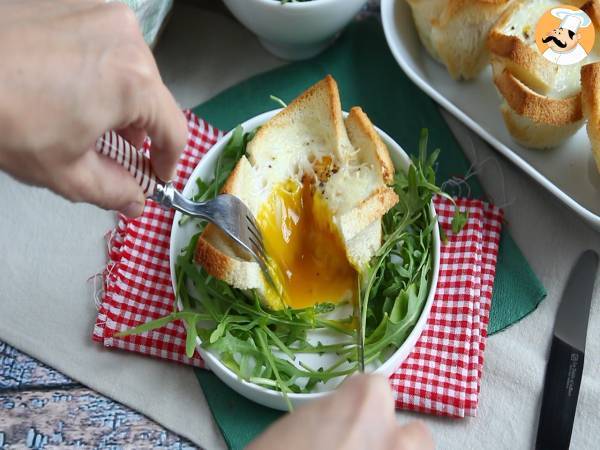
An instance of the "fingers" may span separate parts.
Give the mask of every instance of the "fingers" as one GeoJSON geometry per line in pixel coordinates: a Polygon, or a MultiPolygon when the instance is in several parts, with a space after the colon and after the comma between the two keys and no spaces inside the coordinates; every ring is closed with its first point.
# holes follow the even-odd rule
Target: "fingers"
{"type": "Polygon", "coordinates": [[[117,2],[108,4],[104,7],[103,20],[110,18],[111,33],[116,38],[106,37],[110,44],[97,50],[102,56],[98,60],[99,67],[95,83],[100,89],[92,98],[97,102],[96,107],[95,123],[101,126],[100,134],[108,129],[127,130],[123,136],[139,148],[145,134],[152,139],[152,148],[150,157],[153,169],[157,176],[166,181],[171,179],[175,174],[176,164],[187,142],[187,123],[186,118],[162,80],[152,53],[144,40],[135,16],[129,8],[117,2]]]}
{"type": "MultiPolygon", "coordinates": [[[[371,447],[370,436],[365,436],[366,430],[379,434],[381,439],[379,448],[387,450],[434,450],[434,444],[431,436],[427,428],[422,422],[416,421],[402,426],[398,425],[395,413],[395,401],[387,378],[377,375],[358,375],[348,379],[335,394],[347,399],[352,398],[352,404],[344,406],[356,411],[349,425],[346,436],[350,437],[350,441],[345,443],[345,447],[352,448],[352,443],[362,442],[362,448],[371,447]]],[[[336,401],[341,403],[341,399],[336,401]]]]}
{"type": "Polygon", "coordinates": [[[434,450],[435,447],[433,439],[427,427],[421,421],[414,421],[398,428],[392,436],[393,443],[389,447],[390,449],[399,450],[434,450]]]}
{"type": "MultiPolygon", "coordinates": [[[[152,140],[152,147],[150,157],[153,169],[158,177],[166,181],[174,178],[176,164],[187,142],[188,132],[186,118],[169,91],[162,81],[151,53],[145,44],[139,43],[123,46],[111,55],[111,60],[108,71],[115,79],[114,84],[118,85],[117,94],[110,92],[104,98],[109,99],[117,95],[117,99],[106,106],[108,112],[114,104],[119,110],[115,117],[106,119],[112,128],[128,130],[129,135],[125,137],[135,140],[141,138],[145,132],[152,140]]],[[[138,147],[141,142],[136,142],[138,147]]]]}
{"type": "Polygon", "coordinates": [[[304,449],[321,450],[339,449],[348,450],[377,449],[382,450],[434,450],[433,441],[426,427],[420,422],[414,422],[401,426],[397,423],[393,406],[394,402],[388,380],[384,376],[366,375],[358,375],[348,379],[331,395],[302,406],[292,413],[279,420],[247,447],[250,449],[268,450],[284,448],[288,450],[304,449]]]}
{"type": "Polygon", "coordinates": [[[137,149],[141,149],[147,136],[146,130],[136,127],[132,126],[130,127],[118,130],[116,132],[137,149]]]}
{"type": "Polygon", "coordinates": [[[147,122],[144,127],[152,141],[150,156],[153,168],[157,176],[163,180],[169,180],[174,177],[177,162],[187,142],[188,135],[187,122],[185,116],[164,84],[160,83],[157,89],[153,107],[154,109],[149,111],[147,122]]]}
{"type": "Polygon", "coordinates": [[[355,403],[352,407],[358,410],[362,410],[367,409],[371,406],[376,406],[382,415],[392,416],[394,409],[394,399],[388,380],[384,376],[359,374],[348,378],[334,395],[338,395],[351,400],[355,403]]]}
{"type": "Polygon", "coordinates": [[[130,217],[136,217],[142,214],[145,200],[142,190],[133,177],[122,167],[110,159],[90,150],[79,159],[62,171],[62,177],[56,181],[55,191],[73,201],[78,202],[88,202],[105,209],[117,210],[130,217]]]}
{"type": "Polygon", "coordinates": [[[147,133],[153,140],[152,165],[158,176],[165,179],[171,178],[178,158],[187,141],[187,130],[185,118],[162,81],[152,54],[144,40],[134,11],[119,1],[107,3],[103,0],[62,0],[58,2],[42,0],[33,2],[0,2],[0,51],[3,57],[3,65],[14,70],[0,71],[0,96],[11,108],[0,123],[3,143],[0,166],[20,180],[49,188],[74,201],[89,201],[103,208],[120,210],[130,215],[141,213],[144,198],[134,179],[121,167],[90,150],[97,138],[110,129],[124,130],[126,137],[139,147],[147,133]],[[39,98],[44,100],[43,112],[39,107],[39,98]]]}

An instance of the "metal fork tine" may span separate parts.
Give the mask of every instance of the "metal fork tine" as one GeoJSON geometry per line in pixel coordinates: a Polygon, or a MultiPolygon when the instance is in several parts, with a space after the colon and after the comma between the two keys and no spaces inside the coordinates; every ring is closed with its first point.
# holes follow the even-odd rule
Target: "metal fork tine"
{"type": "Polygon", "coordinates": [[[248,229],[252,237],[254,237],[263,250],[264,250],[264,242],[263,242],[261,234],[259,230],[255,230],[252,226],[248,226],[248,229]]]}
{"type": "Polygon", "coordinates": [[[267,263],[267,258],[263,248],[254,241],[252,237],[249,237],[249,240],[253,247],[252,249],[254,253],[258,263],[267,281],[275,290],[280,296],[281,294],[280,289],[274,281],[269,270],[269,267],[267,263]]]}
{"type": "Polygon", "coordinates": [[[266,252],[261,233],[256,221],[248,207],[237,197],[230,194],[222,194],[211,200],[204,202],[194,202],[186,198],[174,188],[170,182],[157,187],[158,194],[155,199],[164,207],[175,209],[185,214],[209,221],[218,227],[243,249],[251,255],[259,264],[268,282],[277,289],[268,269],[266,252]]]}
{"type": "Polygon", "coordinates": [[[261,232],[259,227],[254,218],[253,218],[251,214],[246,214],[246,218],[248,221],[250,230],[253,234],[261,243],[261,245],[263,241],[261,232]]]}
{"type": "Polygon", "coordinates": [[[261,259],[266,262],[267,261],[266,254],[263,247],[256,242],[253,238],[254,237],[249,237],[249,240],[252,244],[254,248],[253,249],[261,259]]]}

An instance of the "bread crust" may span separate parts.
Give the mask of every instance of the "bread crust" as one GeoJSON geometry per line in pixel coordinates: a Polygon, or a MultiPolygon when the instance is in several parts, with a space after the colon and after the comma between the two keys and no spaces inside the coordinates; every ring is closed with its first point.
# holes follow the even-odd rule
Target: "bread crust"
{"type": "Polygon", "coordinates": [[[600,2],[597,0],[589,0],[583,5],[579,8],[583,11],[589,16],[597,32],[600,32],[599,28],[600,24],[600,2]]]}
{"type": "Polygon", "coordinates": [[[504,6],[509,4],[514,0],[446,0],[447,5],[443,14],[439,21],[439,25],[445,25],[450,21],[461,15],[467,14],[471,14],[479,18],[483,18],[487,19],[492,18],[497,18],[497,7],[504,6]]]}
{"type": "Polygon", "coordinates": [[[233,266],[231,257],[226,255],[211,244],[210,240],[216,229],[215,225],[208,224],[203,231],[198,241],[195,251],[194,258],[195,262],[199,264],[212,276],[218,279],[226,280],[229,274],[233,272],[233,266]]]}
{"type": "MultiPolygon", "coordinates": [[[[483,16],[487,18],[485,14],[496,14],[495,8],[509,4],[515,0],[439,0],[445,2],[443,14],[434,20],[433,25],[442,27],[446,25],[452,20],[466,12],[479,16],[483,16]]],[[[413,7],[419,6],[419,3],[423,3],[423,0],[406,0],[409,5],[413,7]]]]}
{"type": "MultiPolygon", "coordinates": [[[[223,280],[236,287],[246,289],[259,287],[261,281],[258,274],[259,268],[257,263],[249,260],[229,238],[214,225],[208,224],[203,231],[198,241],[194,257],[195,262],[203,266],[208,273],[216,278],[223,280]]],[[[244,155],[237,163],[220,192],[235,195],[241,200],[252,210],[250,203],[252,195],[244,190],[247,186],[248,180],[253,176],[251,167],[244,155]]]]}
{"type": "Polygon", "coordinates": [[[587,64],[581,68],[582,106],[587,119],[593,121],[599,118],[597,114],[600,106],[600,63],[593,63],[591,64],[587,64]]]}
{"type": "Polygon", "coordinates": [[[395,205],[399,202],[399,198],[395,191],[391,188],[382,186],[371,194],[369,197],[361,201],[357,206],[347,213],[341,216],[338,226],[343,236],[348,240],[352,239],[366,228],[372,223],[380,218],[395,205]]]}
{"type": "Polygon", "coordinates": [[[221,193],[228,194],[235,194],[235,186],[241,177],[242,168],[243,160],[239,159],[234,168],[225,182],[222,188],[221,193]]]}
{"type": "Polygon", "coordinates": [[[583,65],[581,71],[582,97],[582,101],[583,111],[588,121],[597,122],[600,118],[598,115],[600,104],[600,62],[583,65]]]}
{"type": "Polygon", "coordinates": [[[212,224],[208,224],[203,231],[197,244],[195,251],[194,258],[195,262],[201,265],[211,276],[224,281],[237,288],[244,289],[250,289],[261,288],[263,282],[257,262],[249,261],[221,230],[212,224]]]}
{"type": "Polygon", "coordinates": [[[346,126],[351,142],[353,142],[355,137],[352,131],[352,126],[356,126],[365,137],[373,144],[375,155],[379,163],[382,176],[385,183],[390,184],[393,182],[395,170],[387,147],[380,137],[366,113],[359,107],[352,107],[346,120],[346,126]]]}
{"type": "Polygon", "coordinates": [[[542,123],[537,123],[524,116],[521,116],[514,112],[505,101],[500,108],[504,120],[508,130],[515,141],[529,148],[542,149],[547,149],[552,148],[558,145],[575,133],[581,127],[583,120],[566,125],[558,126],[542,123]]]}
{"type": "Polygon", "coordinates": [[[598,172],[600,173],[600,62],[583,65],[581,71],[582,95],[582,102],[584,115],[587,120],[586,130],[591,143],[592,154],[595,160],[598,172]]]}
{"type": "Polygon", "coordinates": [[[414,20],[422,43],[431,55],[445,65],[452,77],[456,79],[469,79],[478,75],[488,61],[488,53],[485,43],[488,31],[503,11],[513,0],[407,0],[412,9],[414,20]]]}
{"type": "Polygon", "coordinates": [[[574,95],[563,99],[558,99],[552,98],[539,94],[527,86],[513,75],[506,67],[501,73],[494,76],[494,82],[499,91],[513,110],[518,114],[529,118],[536,122],[558,126],[570,124],[578,121],[582,119],[581,96],[580,92],[574,95]]]}
{"type": "Polygon", "coordinates": [[[491,55],[493,65],[495,58],[500,58],[496,61],[501,63],[519,78],[527,82],[529,86],[543,93],[547,93],[550,89],[554,79],[558,71],[558,66],[545,59],[540,53],[536,51],[516,36],[505,35],[493,30],[489,36],[487,45],[491,55]]]}
{"type": "Polygon", "coordinates": [[[252,154],[253,141],[259,142],[263,136],[268,134],[271,129],[283,126],[288,123],[298,111],[303,109],[306,104],[310,104],[313,97],[320,95],[324,92],[327,94],[329,108],[328,112],[333,124],[334,140],[336,144],[334,150],[337,154],[337,158],[344,159],[345,155],[344,153],[350,151],[350,144],[345,133],[341,104],[337,82],[329,73],[326,77],[309,88],[288,104],[286,108],[279,112],[258,130],[254,138],[249,144],[249,148],[248,153],[252,154]]]}

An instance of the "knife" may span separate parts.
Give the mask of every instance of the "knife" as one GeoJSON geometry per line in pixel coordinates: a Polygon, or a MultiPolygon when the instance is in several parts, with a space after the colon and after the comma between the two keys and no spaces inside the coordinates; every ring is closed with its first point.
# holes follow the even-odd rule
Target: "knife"
{"type": "Polygon", "coordinates": [[[572,430],[582,375],[584,360],[587,327],[594,283],[598,265],[598,255],[591,249],[581,255],[571,272],[557,312],[551,348],[546,370],[543,394],[535,449],[569,449],[572,430]]]}

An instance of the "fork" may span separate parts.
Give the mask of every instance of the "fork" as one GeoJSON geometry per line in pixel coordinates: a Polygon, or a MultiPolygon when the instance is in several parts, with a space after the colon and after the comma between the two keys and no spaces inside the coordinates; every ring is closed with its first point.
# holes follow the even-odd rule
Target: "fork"
{"type": "Polygon", "coordinates": [[[269,284],[277,289],[268,269],[265,248],[260,230],[251,212],[239,198],[229,194],[222,194],[209,201],[201,202],[195,202],[186,198],[176,189],[171,181],[165,182],[159,179],[152,170],[151,163],[147,156],[114,131],[108,131],[96,141],[95,150],[102,155],[109,157],[127,170],[136,180],[143,190],[145,196],[155,201],[162,207],[166,209],[174,209],[184,214],[210,222],[219,228],[236,243],[243,253],[258,263],[269,284]]]}

